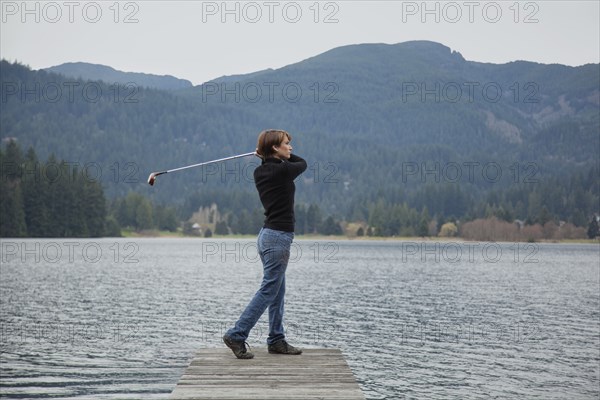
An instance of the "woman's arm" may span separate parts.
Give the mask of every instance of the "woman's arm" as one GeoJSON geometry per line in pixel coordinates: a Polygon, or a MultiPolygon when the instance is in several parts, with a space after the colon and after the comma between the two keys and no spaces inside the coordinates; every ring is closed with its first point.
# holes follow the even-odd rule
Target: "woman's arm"
{"type": "Polygon", "coordinates": [[[307,165],[306,161],[302,158],[294,154],[291,154],[289,159],[284,161],[287,169],[288,176],[293,180],[307,169],[307,165]]]}

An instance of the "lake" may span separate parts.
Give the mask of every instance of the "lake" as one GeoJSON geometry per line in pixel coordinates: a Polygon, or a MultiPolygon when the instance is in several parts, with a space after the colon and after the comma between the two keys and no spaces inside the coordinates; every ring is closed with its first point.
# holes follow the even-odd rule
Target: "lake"
{"type": "MultiPolygon", "coordinates": [[[[287,273],[286,314],[287,339],[296,346],[341,348],[367,399],[440,399],[457,398],[598,399],[600,392],[600,246],[596,244],[482,243],[439,241],[358,241],[295,240],[287,273]]],[[[1,239],[0,296],[0,398],[110,399],[115,398],[167,399],[197,348],[222,346],[221,335],[233,324],[258,287],[263,274],[254,239],[109,238],[103,239],[1,239]]],[[[269,325],[264,315],[248,340],[253,348],[264,347],[269,325]]]]}

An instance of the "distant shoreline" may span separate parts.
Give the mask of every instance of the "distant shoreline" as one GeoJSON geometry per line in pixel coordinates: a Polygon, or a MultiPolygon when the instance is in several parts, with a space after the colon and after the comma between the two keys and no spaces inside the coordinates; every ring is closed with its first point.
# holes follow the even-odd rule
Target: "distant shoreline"
{"type": "MultiPolygon", "coordinates": [[[[476,243],[486,242],[491,243],[546,243],[569,244],[600,244],[600,238],[592,239],[542,239],[534,241],[485,240],[467,239],[460,237],[414,237],[394,236],[390,237],[368,236],[360,236],[350,237],[342,235],[295,235],[294,241],[325,241],[348,242],[356,241],[389,242],[421,242],[425,243],[430,242],[453,242],[476,243]]],[[[247,235],[236,234],[224,235],[212,235],[211,237],[184,235],[180,232],[156,231],[138,232],[124,231],[121,236],[81,237],[1,237],[0,241],[27,239],[27,240],[36,239],[48,240],[53,239],[69,240],[80,239],[92,240],[97,239],[155,239],[159,238],[170,239],[196,239],[200,240],[223,239],[233,239],[256,240],[257,234],[247,235]]]]}
{"type": "MultiPolygon", "coordinates": [[[[498,240],[489,241],[485,240],[475,240],[465,239],[461,237],[426,237],[394,236],[385,237],[383,236],[360,236],[350,237],[343,235],[320,235],[316,234],[302,235],[296,234],[294,240],[345,241],[408,241],[431,242],[454,242],[458,241],[467,243],[470,242],[484,242],[513,243],[517,242],[522,243],[550,243],[573,244],[600,244],[600,238],[594,239],[562,239],[558,240],[552,239],[546,239],[536,240],[535,242],[498,240]]],[[[184,235],[180,232],[156,231],[138,232],[124,231],[122,234],[124,238],[186,238],[209,239],[256,239],[257,234],[245,235],[240,234],[220,235],[213,235],[210,237],[184,235]]]]}

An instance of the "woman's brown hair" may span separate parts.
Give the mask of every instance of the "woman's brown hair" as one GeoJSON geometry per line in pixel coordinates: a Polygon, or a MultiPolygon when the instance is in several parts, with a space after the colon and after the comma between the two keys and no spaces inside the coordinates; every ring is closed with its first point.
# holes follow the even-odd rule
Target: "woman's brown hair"
{"type": "Polygon", "coordinates": [[[292,137],[289,133],[283,130],[269,129],[271,130],[265,130],[260,133],[258,137],[257,146],[257,153],[264,159],[271,157],[276,153],[273,149],[273,146],[277,146],[281,145],[286,138],[291,141],[292,137]]]}

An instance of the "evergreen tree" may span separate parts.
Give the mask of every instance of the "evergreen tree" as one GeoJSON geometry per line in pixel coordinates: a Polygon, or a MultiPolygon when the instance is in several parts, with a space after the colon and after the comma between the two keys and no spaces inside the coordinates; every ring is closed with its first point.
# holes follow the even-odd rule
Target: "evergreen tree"
{"type": "Polygon", "coordinates": [[[421,213],[419,220],[418,226],[416,230],[418,236],[423,237],[429,236],[429,227],[430,217],[428,212],[427,207],[424,207],[421,213]]]}
{"type": "Polygon", "coordinates": [[[86,226],[89,236],[94,237],[104,236],[106,219],[106,202],[102,188],[98,182],[91,181],[86,179],[83,183],[83,205],[84,203],[83,216],[85,219],[86,226]]]}
{"type": "Polygon", "coordinates": [[[23,203],[28,236],[31,237],[44,237],[47,235],[49,220],[47,203],[48,185],[47,179],[44,178],[43,170],[33,148],[30,148],[27,153],[24,166],[23,193],[23,203]]]}
{"type": "MultiPolygon", "coordinates": [[[[66,197],[68,208],[65,218],[67,221],[67,232],[65,236],[70,237],[89,237],[90,233],[88,227],[88,223],[85,212],[86,208],[85,180],[79,172],[77,168],[72,168],[62,161],[61,166],[63,173],[60,182],[66,197]]],[[[102,220],[102,226],[101,233],[104,229],[102,220]]]]}
{"type": "Polygon", "coordinates": [[[22,237],[27,235],[21,187],[21,172],[22,154],[16,142],[10,141],[5,152],[0,159],[2,163],[2,173],[0,187],[1,192],[0,201],[0,236],[5,237],[22,237]]]}
{"type": "Polygon", "coordinates": [[[156,225],[159,230],[165,230],[173,232],[176,231],[179,224],[177,218],[176,212],[174,208],[162,206],[158,206],[154,208],[154,213],[156,217],[156,225]]]}
{"type": "Polygon", "coordinates": [[[108,216],[105,225],[105,231],[103,235],[103,236],[114,237],[121,237],[121,228],[118,223],[117,220],[112,216],[108,216]]]}
{"type": "Polygon", "coordinates": [[[152,229],[154,226],[152,212],[152,208],[148,200],[142,199],[138,204],[136,208],[135,215],[135,219],[136,223],[135,225],[138,230],[143,230],[152,229]]]}
{"type": "Polygon", "coordinates": [[[228,227],[226,222],[224,221],[219,221],[216,223],[215,230],[215,234],[220,235],[228,235],[229,233],[228,227]]]}
{"type": "Polygon", "coordinates": [[[322,220],[320,208],[315,204],[311,204],[307,210],[306,221],[306,233],[317,233],[322,220]]]}
{"type": "Polygon", "coordinates": [[[22,237],[27,235],[26,229],[25,216],[23,210],[23,203],[21,189],[19,181],[3,181],[0,184],[0,190],[2,193],[0,200],[0,214],[1,218],[0,225],[0,237],[22,237]]]}
{"type": "Polygon", "coordinates": [[[552,218],[545,204],[541,209],[538,215],[537,221],[539,224],[543,226],[544,224],[552,219],[552,218]]]}
{"type": "Polygon", "coordinates": [[[600,236],[600,229],[596,215],[593,215],[591,220],[588,226],[587,234],[590,239],[593,239],[599,236],[600,236]]]}
{"type": "Polygon", "coordinates": [[[295,232],[299,234],[303,234],[307,233],[307,214],[306,207],[302,204],[296,204],[294,212],[295,220],[295,232]]]}
{"type": "Polygon", "coordinates": [[[239,215],[237,222],[237,226],[235,230],[236,233],[245,234],[247,234],[252,233],[253,229],[251,222],[250,215],[247,210],[242,210],[240,214],[239,215]]]}
{"type": "Polygon", "coordinates": [[[68,176],[65,176],[65,169],[52,153],[44,165],[44,177],[48,182],[47,202],[49,219],[46,234],[50,237],[65,237],[72,236],[69,231],[69,216],[71,205],[72,193],[67,186],[68,176]]]}
{"type": "Polygon", "coordinates": [[[320,225],[319,232],[320,233],[324,235],[340,235],[342,234],[342,230],[340,225],[336,222],[332,216],[328,216],[322,224],[320,225]]]}

